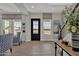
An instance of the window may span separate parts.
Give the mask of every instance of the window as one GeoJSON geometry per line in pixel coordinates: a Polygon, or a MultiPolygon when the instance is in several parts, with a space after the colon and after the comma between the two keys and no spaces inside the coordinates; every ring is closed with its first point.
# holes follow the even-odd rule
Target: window
{"type": "Polygon", "coordinates": [[[5,28],[9,27],[9,21],[8,20],[4,20],[5,26],[5,28]]]}
{"type": "Polygon", "coordinates": [[[43,24],[43,28],[46,30],[50,30],[51,28],[51,22],[44,22],[43,24]]]}
{"type": "Polygon", "coordinates": [[[19,21],[16,22],[15,20],[14,25],[14,34],[16,37],[17,33],[17,32],[21,32],[21,22],[20,21],[18,22],[19,21]]]}
{"type": "Polygon", "coordinates": [[[3,20],[4,26],[4,31],[2,31],[6,34],[10,33],[9,32],[10,27],[9,22],[8,20],[3,20]]]}
{"type": "Polygon", "coordinates": [[[44,21],[43,24],[43,33],[49,35],[51,34],[51,21],[44,21]]]}

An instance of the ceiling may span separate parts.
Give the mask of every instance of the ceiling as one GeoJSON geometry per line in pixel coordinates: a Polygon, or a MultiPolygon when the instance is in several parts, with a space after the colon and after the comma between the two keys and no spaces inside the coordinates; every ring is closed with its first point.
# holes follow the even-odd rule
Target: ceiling
{"type": "Polygon", "coordinates": [[[10,3],[0,3],[0,11],[3,12],[18,12],[19,10],[14,4],[10,3]]]}
{"type": "Polygon", "coordinates": [[[39,3],[33,4],[35,3],[31,3],[29,4],[24,4],[24,5],[29,12],[35,13],[39,13],[42,12],[40,13],[46,12],[59,13],[60,13],[64,10],[62,9],[65,9],[65,6],[68,5],[72,5],[74,4],[69,4],[65,3],[67,4],[62,3],[64,4],[57,3],[59,4],[53,3],[49,4],[51,3],[39,3]],[[34,8],[31,7],[34,6],[34,8]]]}
{"type": "Polygon", "coordinates": [[[65,8],[65,6],[72,6],[74,4],[70,3],[0,3],[0,12],[3,13],[23,13],[27,14],[28,12],[31,13],[45,13],[43,12],[50,13],[61,13],[65,8]]]}

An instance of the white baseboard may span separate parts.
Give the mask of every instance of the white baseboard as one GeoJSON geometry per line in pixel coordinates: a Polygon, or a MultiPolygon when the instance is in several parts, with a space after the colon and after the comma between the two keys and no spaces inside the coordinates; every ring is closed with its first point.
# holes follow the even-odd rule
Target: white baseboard
{"type": "Polygon", "coordinates": [[[39,41],[57,41],[59,39],[42,39],[39,41]]]}

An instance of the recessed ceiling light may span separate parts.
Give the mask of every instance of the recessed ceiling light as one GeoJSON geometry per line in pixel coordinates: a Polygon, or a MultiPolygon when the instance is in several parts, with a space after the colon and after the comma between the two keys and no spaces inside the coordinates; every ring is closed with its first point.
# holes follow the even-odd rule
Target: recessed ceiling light
{"type": "Polygon", "coordinates": [[[33,6],[31,6],[31,8],[36,8],[33,6]]]}
{"type": "Polygon", "coordinates": [[[20,12],[20,10],[17,10],[17,12],[20,12]]]}

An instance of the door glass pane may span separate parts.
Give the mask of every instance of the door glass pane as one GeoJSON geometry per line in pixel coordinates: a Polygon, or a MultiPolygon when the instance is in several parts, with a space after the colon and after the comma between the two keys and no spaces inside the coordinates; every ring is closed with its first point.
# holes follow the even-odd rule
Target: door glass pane
{"type": "Polygon", "coordinates": [[[33,21],[33,34],[38,34],[38,21],[33,21]]]}

